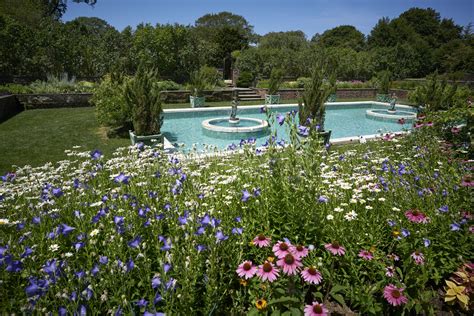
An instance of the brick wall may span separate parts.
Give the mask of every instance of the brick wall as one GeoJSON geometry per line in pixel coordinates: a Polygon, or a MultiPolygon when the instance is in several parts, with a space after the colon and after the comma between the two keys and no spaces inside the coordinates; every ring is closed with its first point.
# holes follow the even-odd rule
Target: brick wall
{"type": "MultiPolygon", "coordinates": [[[[375,98],[376,94],[376,89],[369,88],[371,89],[338,89],[336,94],[337,98],[345,99],[346,98],[364,98],[371,99],[375,98]]],[[[288,99],[295,99],[299,97],[304,91],[304,89],[280,89],[278,92],[283,100],[288,99]]],[[[256,88],[254,89],[260,96],[264,97],[268,89],[260,88],[256,88]]]]}
{"type": "MultiPolygon", "coordinates": [[[[189,97],[191,93],[187,90],[176,90],[172,91],[161,91],[161,98],[164,103],[189,103],[189,97]]],[[[206,96],[206,101],[210,102],[219,101],[228,101],[232,100],[232,96],[233,90],[231,89],[221,89],[223,90],[218,90],[210,91],[212,90],[203,91],[205,98],[206,96]]]]}

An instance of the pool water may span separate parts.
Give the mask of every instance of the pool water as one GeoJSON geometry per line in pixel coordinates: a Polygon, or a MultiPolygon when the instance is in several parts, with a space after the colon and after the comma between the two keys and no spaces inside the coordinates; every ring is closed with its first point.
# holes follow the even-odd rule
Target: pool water
{"type": "MultiPolygon", "coordinates": [[[[255,133],[247,135],[243,134],[223,133],[216,135],[216,133],[208,133],[201,125],[202,121],[207,119],[223,117],[229,117],[230,113],[230,107],[227,109],[219,109],[207,111],[184,111],[174,112],[170,111],[164,113],[164,122],[161,130],[165,137],[174,145],[181,145],[182,150],[190,150],[194,145],[198,150],[203,149],[208,145],[214,145],[223,150],[233,143],[238,145],[242,138],[255,137],[257,145],[262,145],[267,141],[270,131],[263,133],[255,133]]],[[[325,126],[325,130],[332,130],[331,139],[354,136],[368,135],[391,132],[395,132],[409,128],[409,125],[402,125],[397,122],[383,121],[373,120],[366,118],[366,109],[387,109],[383,105],[379,105],[372,103],[352,103],[350,104],[339,104],[329,105],[326,107],[325,126]]],[[[237,112],[237,117],[244,117],[260,119],[266,119],[267,115],[261,112],[260,107],[254,107],[250,108],[241,106],[237,112]]],[[[271,129],[276,130],[278,140],[283,139],[288,141],[287,126],[274,123],[271,129]]],[[[268,109],[272,112],[285,114],[288,112],[297,110],[297,105],[268,109]]]]}

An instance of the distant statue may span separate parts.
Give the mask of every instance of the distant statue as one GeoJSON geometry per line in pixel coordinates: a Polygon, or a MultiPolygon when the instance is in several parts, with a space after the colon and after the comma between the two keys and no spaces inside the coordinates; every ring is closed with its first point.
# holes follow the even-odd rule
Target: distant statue
{"type": "Polygon", "coordinates": [[[237,115],[237,108],[239,104],[237,91],[235,90],[233,94],[233,98],[232,102],[231,107],[230,119],[228,120],[234,121],[238,120],[237,115]]]}
{"type": "Polygon", "coordinates": [[[396,105],[397,97],[395,93],[394,92],[391,96],[390,106],[389,111],[396,111],[395,107],[396,105]]]}

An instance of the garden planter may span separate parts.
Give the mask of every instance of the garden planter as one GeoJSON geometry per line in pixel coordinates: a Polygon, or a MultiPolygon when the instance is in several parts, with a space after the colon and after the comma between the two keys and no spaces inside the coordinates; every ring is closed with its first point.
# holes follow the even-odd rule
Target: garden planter
{"type": "Polygon", "coordinates": [[[333,93],[329,95],[327,101],[328,102],[336,102],[336,93],[333,93]]]}
{"type": "Polygon", "coordinates": [[[163,143],[163,138],[162,134],[148,135],[144,136],[136,135],[133,131],[129,130],[129,134],[132,146],[133,145],[134,145],[141,142],[147,145],[151,146],[163,143]]]}
{"type": "Polygon", "coordinates": [[[265,104],[268,105],[275,104],[279,104],[280,102],[280,95],[269,95],[265,94],[265,104]]]}
{"type": "Polygon", "coordinates": [[[192,108],[203,107],[205,106],[205,97],[198,97],[190,96],[190,103],[192,108]]]}
{"type": "Polygon", "coordinates": [[[318,132],[318,136],[323,139],[324,143],[324,145],[329,144],[329,142],[331,134],[331,132],[333,131],[330,130],[326,131],[318,132]]]}
{"type": "Polygon", "coordinates": [[[391,101],[391,96],[388,94],[377,94],[376,97],[376,101],[381,102],[385,102],[387,103],[391,101]]]}

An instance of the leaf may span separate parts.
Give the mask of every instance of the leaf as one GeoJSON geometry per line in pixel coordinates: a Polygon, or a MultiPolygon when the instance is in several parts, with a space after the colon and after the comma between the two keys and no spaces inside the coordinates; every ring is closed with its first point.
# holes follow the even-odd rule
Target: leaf
{"type": "Polygon", "coordinates": [[[332,288],[330,292],[331,294],[335,294],[342,291],[342,290],[346,289],[346,287],[341,285],[336,285],[333,287],[332,288]]]}
{"type": "Polygon", "coordinates": [[[251,308],[247,314],[247,316],[255,316],[259,315],[259,312],[257,308],[252,308],[252,310],[251,308]]]}
{"type": "Polygon", "coordinates": [[[468,296],[464,294],[461,294],[457,295],[457,298],[465,305],[467,305],[469,300],[468,296]]]}
{"type": "Polygon", "coordinates": [[[316,292],[315,294],[314,292],[314,296],[317,298],[320,298],[322,301],[324,297],[322,293],[320,292],[316,292]]]}
{"type": "Polygon", "coordinates": [[[403,275],[402,270],[398,267],[396,267],[396,270],[400,277],[400,279],[403,279],[403,275]]]}
{"type": "Polygon", "coordinates": [[[272,316],[280,316],[281,314],[279,310],[276,310],[272,312],[271,315],[272,316]]]}
{"type": "Polygon", "coordinates": [[[332,298],[334,298],[337,302],[343,306],[345,306],[345,302],[343,296],[340,294],[331,294],[333,293],[330,294],[332,298]]]}
{"type": "Polygon", "coordinates": [[[445,281],[449,288],[452,289],[456,288],[456,284],[454,282],[447,280],[445,281]]]}
{"type": "Polygon", "coordinates": [[[299,302],[298,298],[285,296],[277,299],[273,299],[269,301],[269,304],[288,303],[286,302],[299,302]]]}
{"type": "Polygon", "coordinates": [[[301,309],[300,311],[298,308],[292,307],[291,309],[290,307],[291,315],[294,316],[298,316],[302,315],[301,309]]]}
{"type": "Polygon", "coordinates": [[[454,296],[445,296],[445,302],[449,302],[455,300],[456,297],[454,296]]]}

